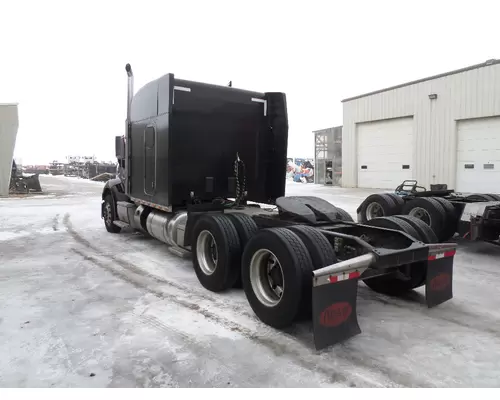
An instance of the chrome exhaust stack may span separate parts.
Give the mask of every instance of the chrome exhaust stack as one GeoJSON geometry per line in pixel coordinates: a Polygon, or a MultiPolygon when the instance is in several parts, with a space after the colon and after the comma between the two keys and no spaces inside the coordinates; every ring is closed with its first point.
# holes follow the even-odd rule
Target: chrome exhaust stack
{"type": "Polygon", "coordinates": [[[132,97],[133,99],[134,83],[134,77],[131,66],[130,64],[126,64],[125,68],[127,73],[128,79],[128,88],[127,109],[127,121],[130,122],[131,107],[132,97]]]}
{"type": "Polygon", "coordinates": [[[127,107],[126,132],[124,140],[125,154],[124,171],[120,174],[125,187],[125,194],[130,195],[130,163],[131,151],[130,147],[131,135],[131,109],[132,101],[134,93],[134,78],[131,65],[127,63],[125,67],[127,73],[128,79],[127,107]]]}

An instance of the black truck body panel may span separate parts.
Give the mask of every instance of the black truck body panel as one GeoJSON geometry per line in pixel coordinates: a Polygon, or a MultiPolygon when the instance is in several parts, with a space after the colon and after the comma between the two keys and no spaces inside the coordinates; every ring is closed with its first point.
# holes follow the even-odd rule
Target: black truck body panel
{"type": "Polygon", "coordinates": [[[262,203],[272,203],[285,192],[286,159],[288,128],[285,94],[279,93],[261,93],[179,79],[175,79],[173,74],[167,74],[141,88],[132,99],[131,110],[130,167],[130,197],[172,209],[185,207],[194,198],[201,201],[210,201],[217,197],[228,198],[235,197],[235,178],[234,163],[238,156],[244,163],[247,200],[262,203]]]}

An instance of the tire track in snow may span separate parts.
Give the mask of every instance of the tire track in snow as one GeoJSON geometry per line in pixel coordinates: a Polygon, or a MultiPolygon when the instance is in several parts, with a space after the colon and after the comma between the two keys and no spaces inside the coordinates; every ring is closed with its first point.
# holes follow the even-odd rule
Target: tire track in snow
{"type": "MultiPolygon", "coordinates": [[[[280,342],[279,337],[262,336],[244,327],[194,303],[168,293],[160,288],[156,288],[154,283],[147,282],[148,278],[131,271],[121,271],[95,256],[87,253],[79,249],[72,249],[72,251],[88,261],[108,271],[114,276],[127,282],[137,288],[149,292],[162,299],[167,300],[178,305],[200,314],[209,320],[244,337],[264,346],[270,350],[277,356],[289,355],[300,366],[311,371],[321,373],[330,383],[342,383],[349,384],[349,380],[346,375],[337,371],[333,368],[329,368],[319,365],[307,348],[300,343],[290,343],[291,339],[282,337],[280,342]]],[[[374,385],[379,386],[374,382],[367,382],[368,387],[374,385]]]]}
{"type": "Polygon", "coordinates": [[[193,292],[192,287],[168,280],[146,271],[129,262],[104,251],[91,243],[75,231],[69,219],[69,213],[64,216],[63,222],[69,232],[76,241],[89,248],[97,254],[110,259],[125,269],[150,279],[160,284],[165,284],[190,295],[191,296],[208,301],[224,309],[235,312],[246,317],[250,318],[256,322],[260,323],[260,321],[255,315],[250,313],[244,308],[238,305],[226,301],[222,301],[218,298],[202,292],[193,292]]]}
{"type": "Polygon", "coordinates": [[[59,221],[59,214],[56,214],[54,218],[53,219],[52,227],[53,231],[58,231],[59,229],[59,225],[58,227],[59,221]]]}
{"type": "MultiPolygon", "coordinates": [[[[261,322],[257,317],[234,305],[230,306],[211,296],[199,293],[194,293],[190,287],[166,280],[141,269],[129,262],[119,259],[113,255],[105,253],[100,249],[93,245],[74,230],[70,220],[70,215],[66,214],[63,219],[63,223],[68,231],[76,241],[96,254],[90,254],[79,249],[73,249],[73,251],[92,263],[107,270],[117,277],[126,281],[139,289],[145,290],[162,299],[168,300],[202,315],[206,318],[269,349],[277,356],[289,355],[298,365],[308,370],[320,373],[331,383],[341,383],[351,386],[358,386],[345,373],[337,371],[335,367],[330,365],[332,361],[331,355],[326,351],[317,352],[311,347],[306,345],[294,336],[281,331],[276,331],[261,322]],[[260,334],[237,323],[217,314],[199,305],[199,298],[206,300],[221,308],[239,314],[243,314],[265,330],[266,335],[260,334]],[[165,284],[178,290],[187,295],[187,299],[182,299],[167,292],[161,287],[165,284]],[[104,262],[98,258],[109,259],[119,267],[121,271],[104,262]]],[[[390,386],[429,386],[428,382],[421,381],[414,376],[401,373],[388,367],[382,371],[380,367],[373,369],[373,363],[364,363],[362,354],[352,357],[341,353],[334,356],[338,359],[353,365],[357,369],[368,369],[370,375],[383,373],[383,377],[369,377],[364,374],[353,373],[356,382],[361,386],[379,387],[390,386]]],[[[170,329],[164,325],[162,329],[170,329]]]]}
{"type": "MultiPolygon", "coordinates": [[[[266,335],[261,335],[239,324],[202,307],[196,303],[177,295],[173,295],[165,291],[161,286],[170,283],[154,277],[129,263],[121,263],[107,255],[99,253],[91,243],[77,233],[72,226],[69,213],[64,215],[63,222],[68,231],[77,242],[97,254],[93,254],[81,249],[74,248],[71,250],[86,260],[106,270],[116,277],[123,280],[137,288],[151,293],[158,297],[172,302],[178,305],[200,314],[209,320],[252,341],[269,349],[278,357],[285,355],[290,357],[303,368],[323,375],[324,379],[332,383],[340,383],[352,386],[357,386],[343,373],[339,372],[333,367],[320,364],[317,354],[296,339],[281,332],[276,332],[265,325],[266,335]]],[[[365,386],[383,386],[376,380],[363,379],[365,386]]],[[[175,284],[171,286],[185,292],[188,288],[175,284]]],[[[233,309],[233,312],[241,312],[233,309]]]]}

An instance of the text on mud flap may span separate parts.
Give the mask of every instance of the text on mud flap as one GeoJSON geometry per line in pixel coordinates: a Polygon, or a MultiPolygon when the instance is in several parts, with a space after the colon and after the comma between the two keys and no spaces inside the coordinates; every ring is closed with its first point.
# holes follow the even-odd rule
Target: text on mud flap
{"type": "Polygon", "coordinates": [[[348,319],[352,312],[352,306],[347,302],[340,302],[331,305],[322,312],[320,316],[320,324],[326,327],[335,327],[340,325],[348,319]]]}

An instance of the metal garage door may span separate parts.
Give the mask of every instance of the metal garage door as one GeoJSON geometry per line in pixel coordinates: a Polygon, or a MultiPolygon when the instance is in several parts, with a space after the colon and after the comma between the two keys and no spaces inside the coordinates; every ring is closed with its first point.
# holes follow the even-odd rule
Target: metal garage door
{"type": "Polygon", "coordinates": [[[456,191],[465,192],[500,193],[500,117],[493,118],[485,118],[462,121],[458,122],[457,170],[456,179],[456,191]]]}
{"type": "Polygon", "coordinates": [[[413,118],[400,118],[388,120],[357,124],[357,149],[358,187],[363,188],[394,189],[405,179],[412,179],[413,163],[413,118]]]}

